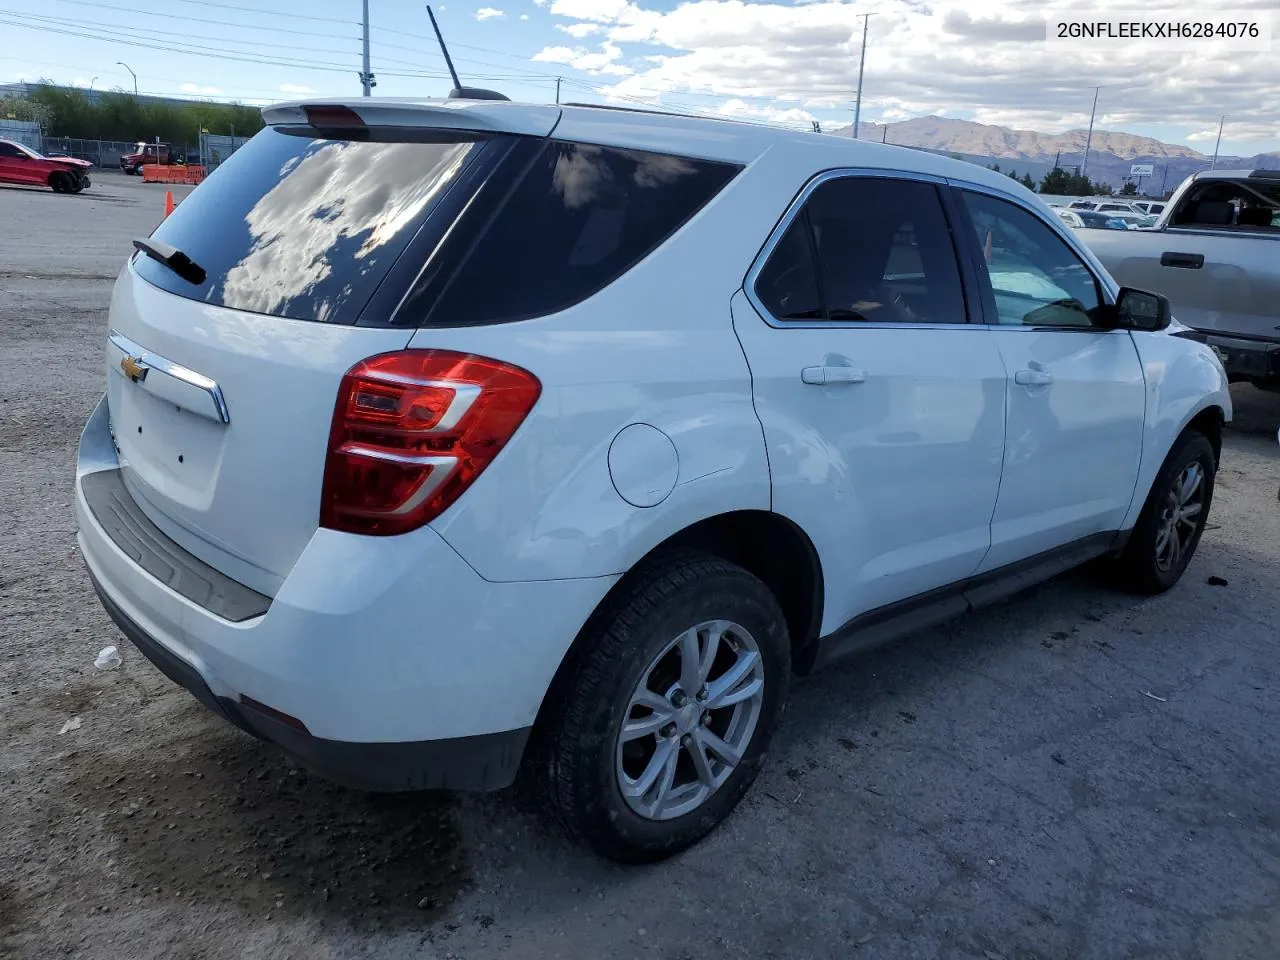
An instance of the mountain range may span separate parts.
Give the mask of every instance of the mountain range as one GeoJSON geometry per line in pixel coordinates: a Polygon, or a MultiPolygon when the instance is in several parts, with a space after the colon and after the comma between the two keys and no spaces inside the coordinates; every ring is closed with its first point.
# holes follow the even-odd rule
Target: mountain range
{"type": "MultiPolygon", "coordinates": [[[[1056,163],[1067,170],[1081,165],[1088,131],[1074,129],[1058,135],[934,116],[928,116],[889,124],[860,123],[859,139],[913,147],[955,155],[985,165],[997,162],[1002,169],[1028,173],[1037,180],[1056,163]]],[[[1154,195],[1173,190],[1187,175],[1209,167],[1212,157],[1185,146],[1130,134],[1094,129],[1086,174],[1093,180],[1119,187],[1128,176],[1133,164],[1152,164],[1153,176],[1142,184],[1144,191],[1154,195]]],[[[1280,169],[1280,153],[1269,153],[1246,157],[1218,156],[1217,167],[1225,169],[1280,169]]],[[[851,126],[826,131],[836,135],[851,136],[851,126]]]]}

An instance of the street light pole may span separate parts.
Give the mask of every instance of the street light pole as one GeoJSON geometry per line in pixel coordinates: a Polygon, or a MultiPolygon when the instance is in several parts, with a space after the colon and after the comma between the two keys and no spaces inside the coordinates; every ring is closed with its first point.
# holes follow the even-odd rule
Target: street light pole
{"type": "Polygon", "coordinates": [[[869,23],[869,17],[876,14],[868,13],[862,15],[864,19],[864,26],[859,67],[858,82],[855,105],[855,114],[852,135],[856,141],[859,134],[860,114],[867,39],[869,23]]]}
{"type": "Polygon", "coordinates": [[[363,97],[370,97],[372,88],[375,84],[370,65],[369,7],[368,0],[363,0],[363,68],[360,78],[362,83],[363,97]]]}
{"type": "Polygon", "coordinates": [[[1101,86],[1095,88],[1095,95],[1094,97],[1083,160],[1080,175],[1087,176],[1087,164],[1091,147],[1092,132],[1096,114],[1096,106],[1101,86]]]}
{"type": "Polygon", "coordinates": [[[1211,164],[1211,170],[1216,168],[1216,162],[1218,158],[1220,145],[1225,121],[1225,115],[1223,115],[1220,121],[1220,125],[1214,152],[1211,164]]]}
{"type": "Polygon", "coordinates": [[[117,65],[124,66],[126,70],[128,70],[133,78],[135,100],[138,96],[137,78],[135,72],[128,65],[121,61],[117,61],[117,65]]]}

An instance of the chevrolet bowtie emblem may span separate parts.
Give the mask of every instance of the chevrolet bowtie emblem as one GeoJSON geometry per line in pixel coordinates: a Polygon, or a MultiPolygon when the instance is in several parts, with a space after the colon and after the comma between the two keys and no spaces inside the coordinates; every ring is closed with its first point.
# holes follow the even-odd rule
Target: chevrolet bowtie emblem
{"type": "Polygon", "coordinates": [[[149,369],[140,359],[130,355],[127,355],[121,359],[120,364],[121,369],[125,375],[135,382],[140,382],[145,379],[149,369]]]}

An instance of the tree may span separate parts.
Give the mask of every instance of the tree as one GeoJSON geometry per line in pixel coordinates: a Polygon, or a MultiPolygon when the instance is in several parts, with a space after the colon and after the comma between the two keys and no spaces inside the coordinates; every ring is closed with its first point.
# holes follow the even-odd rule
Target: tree
{"type": "Polygon", "coordinates": [[[58,86],[48,81],[42,81],[30,91],[28,99],[47,111],[48,120],[43,129],[47,136],[126,141],[151,141],[157,139],[172,144],[187,144],[196,142],[201,131],[225,135],[234,130],[237,135],[251,136],[263,127],[263,123],[259,109],[235,103],[220,103],[205,101],[170,102],[138,97],[125,91],[104,92],[92,101],[79,89],[58,86]]]}
{"type": "Polygon", "coordinates": [[[27,98],[14,95],[6,95],[0,98],[0,119],[6,119],[39,123],[43,129],[49,124],[52,116],[51,111],[44,105],[38,102],[27,98]]]}
{"type": "Polygon", "coordinates": [[[1137,194],[1137,189],[1136,184],[1131,181],[1126,181],[1123,186],[1120,192],[1122,196],[1133,196],[1137,194]]]}
{"type": "Polygon", "coordinates": [[[1028,190],[1035,190],[1035,184],[1029,173],[1024,173],[1024,174],[1020,181],[1028,190]]]}
{"type": "Polygon", "coordinates": [[[1109,184],[1091,181],[1085,176],[1056,167],[1042,178],[1039,191],[1044,194],[1064,196],[1078,196],[1111,195],[1113,191],[1109,184]]]}

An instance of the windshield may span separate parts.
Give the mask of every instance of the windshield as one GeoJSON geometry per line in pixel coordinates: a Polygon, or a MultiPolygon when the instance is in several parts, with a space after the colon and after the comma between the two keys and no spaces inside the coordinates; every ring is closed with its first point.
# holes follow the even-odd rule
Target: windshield
{"type": "Polygon", "coordinates": [[[11,141],[16,148],[30,157],[34,159],[45,159],[45,157],[36,151],[22,143],[11,141]]]}

